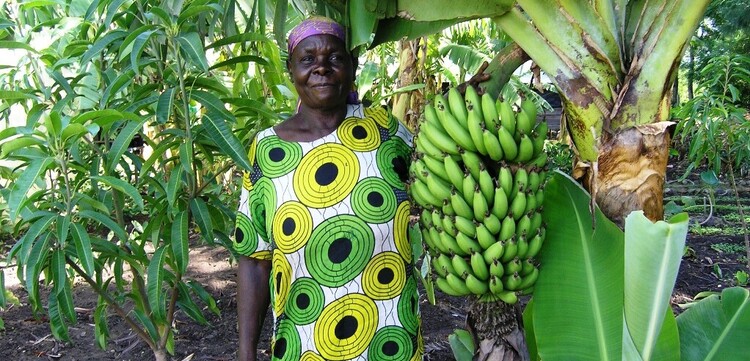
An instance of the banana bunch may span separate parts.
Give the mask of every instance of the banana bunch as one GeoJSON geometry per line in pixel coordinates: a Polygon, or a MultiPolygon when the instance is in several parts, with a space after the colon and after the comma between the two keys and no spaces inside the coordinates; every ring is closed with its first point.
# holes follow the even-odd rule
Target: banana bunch
{"type": "Polygon", "coordinates": [[[547,133],[546,122],[536,123],[536,107],[531,100],[524,100],[516,112],[508,102],[493,99],[487,94],[479,95],[471,86],[463,97],[455,88],[449,90],[446,98],[437,94],[433,104],[428,104],[415,141],[416,152],[410,167],[409,195],[422,209],[420,220],[422,237],[431,255],[432,268],[436,274],[436,283],[443,292],[454,296],[475,295],[487,300],[500,300],[512,304],[518,301],[518,294],[531,291],[539,273],[536,257],[545,239],[545,231],[541,213],[546,175],[547,156],[543,148],[547,133]]]}

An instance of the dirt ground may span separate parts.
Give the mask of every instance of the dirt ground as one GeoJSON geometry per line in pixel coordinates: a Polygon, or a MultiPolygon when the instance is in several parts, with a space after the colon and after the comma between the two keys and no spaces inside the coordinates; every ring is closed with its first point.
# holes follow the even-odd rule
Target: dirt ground
{"type": "MultiPolygon", "coordinates": [[[[71,343],[64,344],[52,339],[46,318],[36,319],[29,308],[27,295],[23,289],[16,287],[12,289],[22,305],[10,307],[0,314],[5,322],[5,330],[0,332],[0,360],[151,360],[153,356],[147,346],[138,340],[116,316],[110,319],[110,341],[107,350],[102,350],[94,344],[92,316],[97,297],[85,287],[76,287],[74,296],[78,313],[78,324],[70,328],[71,343]]],[[[230,263],[228,252],[221,249],[195,246],[191,251],[191,268],[189,276],[201,282],[215,298],[222,312],[220,317],[206,312],[210,326],[201,326],[188,319],[184,314],[178,313],[177,320],[176,351],[173,360],[234,360],[237,347],[235,285],[236,266],[230,263]]],[[[743,235],[707,234],[692,231],[688,236],[686,253],[681,265],[673,297],[673,308],[680,313],[679,304],[691,301],[701,291],[717,291],[733,285],[734,273],[739,270],[747,270],[745,252],[729,252],[715,245],[728,244],[744,246],[743,235]]],[[[438,293],[436,305],[429,305],[422,290],[421,310],[423,321],[423,334],[426,350],[426,360],[454,360],[447,340],[454,329],[463,327],[468,301],[438,293]]],[[[665,198],[672,200],[687,194],[699,199],[704,192],[695,185],[695,179],[671,183],[666,186],[665,198]]],[[[704,225],[726,226],[729,222],[734,228],[739,226],[738,222],[717,209],[704,225]]],[[[270,322],[266,322],[260,347],[267,352],[260,359],[268,360],[270,322]]],[[[741,197],[746,210],[750,210],[750,192],[744,192],[741,197]]],[[[694,216],[691,212],[691,221],[703,221],[707,215],[700,213],[694,216]]],[[[719,198],[720,202],[731,202],[734,198],[719,198]]]]}

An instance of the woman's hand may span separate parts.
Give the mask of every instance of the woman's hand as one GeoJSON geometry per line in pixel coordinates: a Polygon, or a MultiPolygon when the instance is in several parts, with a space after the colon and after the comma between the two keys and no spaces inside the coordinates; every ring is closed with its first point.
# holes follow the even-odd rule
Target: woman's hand
{"type": "Polygon", "coordinates": [[[478,87],[480,83],[490,80],[490,75],[485,73],[484,72],[489,64],[485,61],[480,67],[475,75],[474,75],[466,82],[462,83],[457,86],[457,89],[462,95],[465,94],[466,88],[467,86],[471,86],[475,88],[480,96],[484,91],[478,87]]]}

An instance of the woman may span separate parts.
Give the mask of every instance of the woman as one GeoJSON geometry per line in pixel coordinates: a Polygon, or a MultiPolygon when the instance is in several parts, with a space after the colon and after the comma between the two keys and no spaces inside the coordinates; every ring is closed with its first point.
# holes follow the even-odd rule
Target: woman
{"type": "Polygon", "coordinates": [[[260,330],[268,304],[272,303],[274,319],[272,360],[421,360],[423,352],[418,306],[417,283],[407,231],[409,208],[405,184],[412,137],[408,131],[382,108],[369,109],[353,102],[350,96],[355,70],[355,60],[347,50],[344,27],[326,18],[312,18],[304,21],[290,33],[288,67],[300,100],[297,113],[278,125],[260,132],[252,143],[249,156],[253,164],[253,171],[245,175],[234,246],[241,255],[238,272],[239,360],[255,360],[260,330]]]}

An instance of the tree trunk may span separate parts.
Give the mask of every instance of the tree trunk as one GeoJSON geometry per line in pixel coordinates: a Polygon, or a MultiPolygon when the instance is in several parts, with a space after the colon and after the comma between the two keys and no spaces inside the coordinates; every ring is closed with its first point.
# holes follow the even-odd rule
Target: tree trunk
{"type": "MultiPolygon", "coordinates": [[[[415,84],[421,84],[424,80],[423,71],[421,71],[424,57],[424,43],[421,38],[411,40],[402,39],[399,43],[399,78],[397,86],[399,88],[415,84]]],[[[411,129],[415,129],[423,111],[425,101],[423,92],[417,90],[394,95],[394,100],[392,114],[411,129]]]]}
{"type": "Polygon", "coordinates": [[[473,360],[478,361],[526,361],[530,359],[525,339],[520,313],[520,308],[516,305],[510,305],[504,302],[487,302],[475,301],[471,306],[466,320],[467,328],[473,335],[477,346],[473,360]]]}
{"type": "MultiPolygon", "coordinates": [[[[601,141],[598,161],[585,169],[584,185],[591,193],[604,214],[622,228],[626,217],[631,211],[642,209],[647,217],[653,221],[663,220],[663,186],[665,182],[667,161],[669,154],[670,136],[667,128],[674,123],[666,121],[657,123],[638,126],[621,131],[616,134],[603,136],[601,141]]],[[[584,170],[579,168],[574,175],[580,178],[584,170]]]]}

